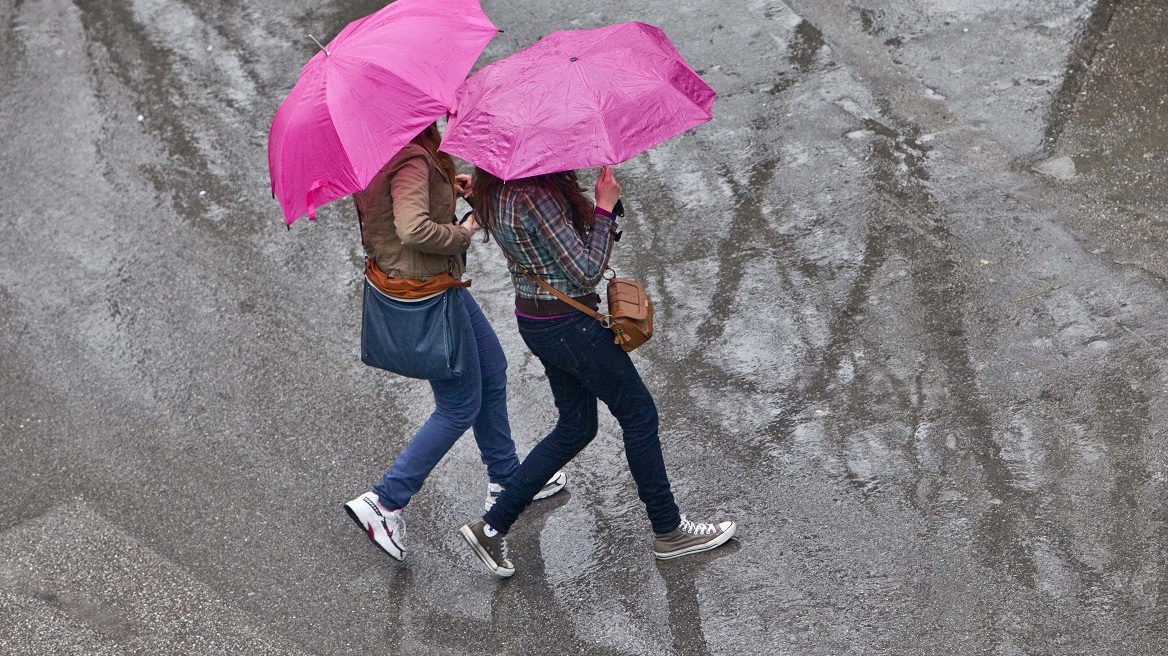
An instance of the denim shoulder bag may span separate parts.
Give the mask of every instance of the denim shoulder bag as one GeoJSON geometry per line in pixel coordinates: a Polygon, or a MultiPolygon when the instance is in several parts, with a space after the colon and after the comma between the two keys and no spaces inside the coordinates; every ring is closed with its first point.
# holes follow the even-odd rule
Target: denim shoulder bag
{"type": "Polygon", "coordinates": [[[362,310],[361,359],[367,365],[409,377],[430,380],[448,380],[461,377],[465,370],[466,335],[469,331],[461,300],[462,287],[452,288],[422,300],[403,300],[390,297],[365,280],[362,310]]]}

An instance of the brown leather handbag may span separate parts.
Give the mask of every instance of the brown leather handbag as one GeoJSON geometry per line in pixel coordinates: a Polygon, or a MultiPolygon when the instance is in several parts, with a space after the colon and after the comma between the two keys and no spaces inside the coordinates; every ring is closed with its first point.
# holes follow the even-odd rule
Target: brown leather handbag
{"type": "Polygon", "coordinates": [[[633,350],[650,339],[653,333],[653,304],[647,293],[639,282],[626,278],[617,278],[614,272],[607,285],[607,298],[608,314],[600,321],[614,332],[615,342],[628,352],[633,350]]]}
{"type": "Polygon", "coordinates": [[[616,277],[614,271],[610,268],[606,270],[607,286],[607,314],[602,314],[576,301],[533,274],[517,262],[504,250],[505,255],[517,266],[522,273],[558,299],[598,320],[606,328],[610,329],[614,334],[614,342],[627,352],[632,351],[649,340],[653,333],[653,304],[643,286],[638,282],[631,279],[616,277]]]}

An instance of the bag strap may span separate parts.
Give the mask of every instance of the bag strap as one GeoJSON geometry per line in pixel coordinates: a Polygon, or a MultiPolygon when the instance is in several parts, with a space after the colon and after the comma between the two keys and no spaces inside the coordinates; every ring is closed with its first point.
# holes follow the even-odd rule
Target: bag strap
{"type": "Polygon", "coordinates": [[[603,315],[563,293],[532,273],[515,259],[500,241],[500,247],[504,254],[519,270],[523,275],[537,283],[543,289],[570,306],[596,319],[606,328],[611,328],[611,315],[603,315]]]}

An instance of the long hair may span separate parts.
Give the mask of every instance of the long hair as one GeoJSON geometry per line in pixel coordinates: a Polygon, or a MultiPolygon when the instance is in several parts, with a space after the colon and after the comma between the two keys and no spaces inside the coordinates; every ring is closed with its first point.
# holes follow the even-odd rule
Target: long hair
{"type": "Polygon", "coordinates": [[[453,195],[455,187],[456,167],[451,156],[438,150],[441,143],[441,134],[436,121],[412,139],[411,143],[420,145],[426,149],[449,179],[453,195]]]}
{"type": "Polygon", "coordinates": [[[564,207],[575,229],[582,233],[590,229],[594,221],[594,204],[585,194],[585,189],[580,185],[575,171],[566,171],[513,180],[506,183],[494,175],[480,168],[476,168],[473,176],[472,185],[473,197],[475,201],[475,218],[479,225],[485,228],[486,238],[489,238],[491,225],[494,220],[494,210],[491,200],[498,192],[499,187],[504,184],[539,187],[546,190],[558,204],[564,207]]]}

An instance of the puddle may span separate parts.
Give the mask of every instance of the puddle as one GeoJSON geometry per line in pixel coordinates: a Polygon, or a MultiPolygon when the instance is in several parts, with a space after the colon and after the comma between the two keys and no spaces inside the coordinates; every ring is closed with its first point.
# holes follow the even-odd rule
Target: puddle
{"type": "Polygon", "coordinates": [[[1168,279],[1168,263],[1163,256],[1168,237],[1163,208],[1168,206],[1168,188],[1162,183],[1168,176],[1168,47],[1163,35],[1168,31],[1168,7],[1160,2],[1119,3],[1103,0],[1095,10],[1082,43],[1076,48],[1062,89],[1056,95],[1048,120],[1047,139],[1054,144],[1053,155],[1060,159],[1071,158],[1077,173],[1068,183],[1099,205],[1093,217],[1078,220],[1072,227],[1085,233],[1095,247],[1105,247],[1117,263],[1133,264],[1161,278],[1168,279]]]}
{"type": "Polygon", "coordinates": [[[793,38],[789,47],[789,59],[802,73],[811,70],[814,65],[816,57],[825,45],[824,37],[821,31],[805,19],[796,26],[793,38]]]}

